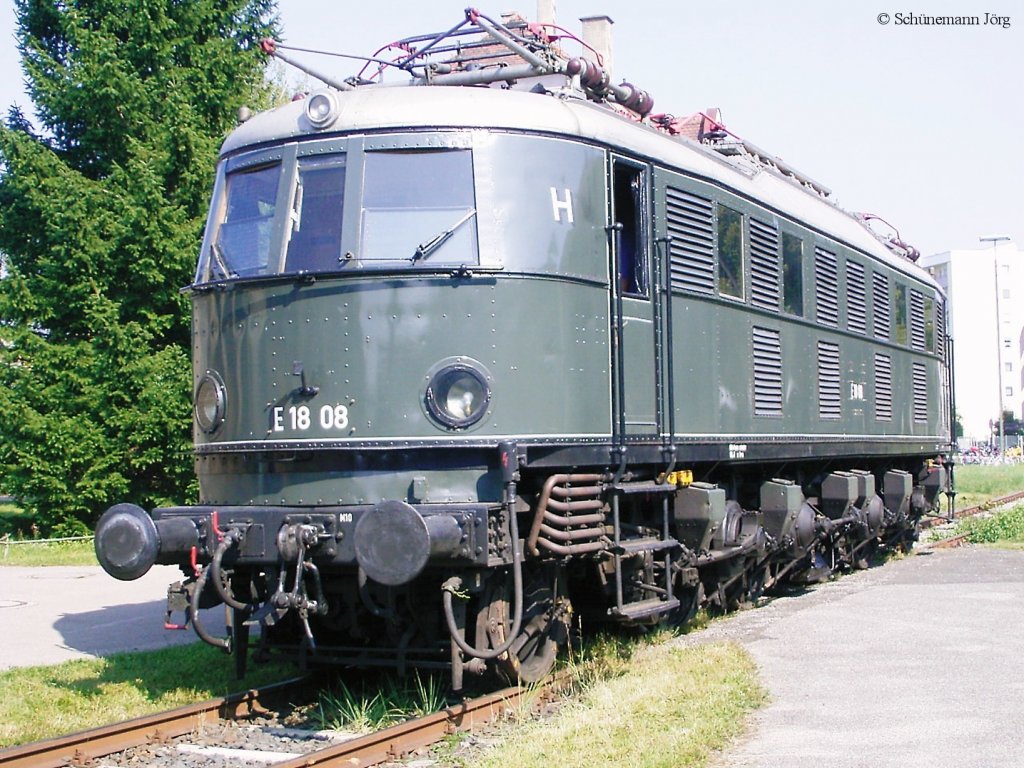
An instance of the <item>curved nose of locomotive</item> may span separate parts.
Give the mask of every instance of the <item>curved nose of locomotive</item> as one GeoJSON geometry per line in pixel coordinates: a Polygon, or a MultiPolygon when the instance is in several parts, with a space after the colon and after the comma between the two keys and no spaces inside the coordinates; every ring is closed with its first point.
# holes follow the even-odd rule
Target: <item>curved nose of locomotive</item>
{"type": "Polygon", "coordinates": [[[357,561],[370,579],[387,586],[397,586],[410,582],[421,573],[431,557],[451,556],[458,552],[463,536],[463,529],[453,517],[443,513],[425,516],[404,501],[389,500],[380,503],[361,517],[354,530],[354,545],[357,561]]]}

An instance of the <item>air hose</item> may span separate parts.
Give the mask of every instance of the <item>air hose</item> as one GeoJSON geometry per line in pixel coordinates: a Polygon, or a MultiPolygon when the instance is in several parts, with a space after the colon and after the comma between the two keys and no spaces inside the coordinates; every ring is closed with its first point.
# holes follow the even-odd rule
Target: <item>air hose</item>
{"type": "MultiPolygon", "coordinates": [[[[450,578],[441,585],[445,619],[452,640],[461,651],[471,657],[487,660],[495,659],[510,650],[520,631],[524,612],[522,562],[522,556],[519,545],[519,535],[517,517],[511,502],[508,506],[510,518],[510,529],[513,551],[513,580],[515,611],[515,618],[507,640],[498,647],[490,650],[480,650],[469,645],[463,638],[460,631],[456,625],[453,608],[453,594],[462,587],[462,579],[457,576],[450,578]]],[[[509,495],[514,498],[514,491],[509,495]]]]}
{"type": "Polygon", "coordinates": [[[254,611],[258,606],[254,604],[241,602],[235,598],[229,586],[222,577],[222,561],[224,556],[229,549],[244,538],[244,532],[236,528],[231,528],[227,532],[215,551],[209,567],[214,587],[225,604],[236,610],[250,612],[254,611]]]}
{"type": "MultiPolygon", "coordinates": [[[[191,621],[196,634],[205,642],[210,645],[221,648],[227,653],[231,654],[232,646],[230,637],[222,638],[213,637],[204,628],[199,617],[199,606],[201,595],[204,590],[212,568],[212,563],[202,569],[195,583],[192,598],[190,604],[191,621]]],[[[223,545],[223,541],[218,549],[223,545]]]]}

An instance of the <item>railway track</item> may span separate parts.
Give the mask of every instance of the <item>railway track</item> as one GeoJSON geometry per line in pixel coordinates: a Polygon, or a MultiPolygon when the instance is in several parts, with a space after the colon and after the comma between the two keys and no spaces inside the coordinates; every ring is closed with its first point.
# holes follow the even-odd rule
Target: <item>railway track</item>
{"type": "MultiPolygon", "coordinates": [[[[1007,504],[1024,499],[1024,490],[999,498],[990,500],[982,504],[954,511],[953,519],[957,520],[977,515],[1007,504]]],[[[965,533],[930,542],[924,546],[929,549],[944,549],[957,547],[967,543],[968,537],[965,533]]],[[[944,517],[935,517],[922,520],[921,524],[922,528],[929,528],[951,521],[944,517]]]]}
{"type": "Polygon", "coordinates": [[[252,739],[254,733],[219,727],[225,721],[234,722],[267,715],[297,699],[308,699],[314,684],[303,678],[57,738],[35,742],[0,751],[0,768],[57,768],[100,764],[104,766],[132,765],[175,766],[187,755],[191,766],[206,758],[209,765],[256,764],[273,765],[277,768],[306,768],[336,766],[360,768],[400,758],[435,743],[448,734],[476,729],[500,717],[507,710],[527,707],[549,696],[568,682],[565,674],[549,678],[546,684],[528,689],[511,687],[454,705],[434,714],[412,720],[366,735],[338,737],[331,733],[282,728],[260,728],[260,739],[252,739]],[[279,736],[277,746],[273,743],[275,731],[279,736]]]}
{"type": "MultiPolygon", "coordinates": [[[[119,764],[110,757],[143,747],[166,746],[165,752],[219,755],[227,766],[232,756],[273,765],[277,768],[307,768],[334,766],[361,768],[397,759],[427,747],[453,732],[470,731],[495,720],[509,709],[522,709],[527,699],[540,702],[567,684],[567,675],[553,677],[540,690],[511,687],[454,705],[430,716],[414,719],[370,734],[345,738],[342,742],[320,746],[324,740],[330,742],[332,736],[283,728],[288,749],[244,750],[207,745],[173,744],[180,737],[214,731],[214,724],[225,721],[236,722],[268,715],[287,704],[308,699],[314,686],[306,677],[236,694],[58,738],[35,742],[0,751],[0,768],[56,768],[86,765],[103,758],[103,766],[119,764]],[[296,733],[308,733],[307,745],[296,751],[296,733]]],[[[954,512],[954,520],[969,517],[1024,498],[1023,491],[954,512]]],[[[929,549],[956,547],[966,542],[966,535],[959,535],[924,544],[929,549]]],[[[941,524],[948,519],[936,517],[921,521],[925,529],[941,524]]],[[[216,740],[216,735],[204,740],[216,740]]]]}
{"type": "Polygon", "coordinates": [[[29,743],[0,751],[0,765],[4,768],[57,768],[68,765],[82,765],[90,761],[146,744],[166,742],[179,736],[200,730],[209,723],[219,720],[236,720],[266,713],[291,701],[307,696],[312,684],[306,678],[297,678],[280,683],[227,696],[65,736],[29,743]]]}

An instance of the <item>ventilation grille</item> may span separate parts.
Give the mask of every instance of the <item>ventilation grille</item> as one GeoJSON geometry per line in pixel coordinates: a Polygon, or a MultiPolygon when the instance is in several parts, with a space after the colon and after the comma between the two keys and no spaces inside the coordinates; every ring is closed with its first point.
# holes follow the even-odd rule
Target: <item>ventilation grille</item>
{"type": "Polygon", "coordinates": [[[874,360],[875,368],[874,374],[875,386],[875,418],[879,421],[891,421],[893,412],[892,389],[892,366],[890,356],[876,352],[874,360]]]}
{"type": "Polygon", "coordinates": [[[913,367],[913,415],[915,423],[927,423],[928,419],[928,395],[927,369],[924,363],[914,362],[913,367]]]}
{"type": "Polygon", "coordinates": [[[865,270],[864,266],[854,261],[847,261],[847,291],[848,325],[849,330],[861,334],[867,334],[867,304],[865,270]]]}
{"type": "Polygon", "coordinates": [[[873,290],[873,333],[876,338],[888,340],[891,334],[891,309],[888,280],[884,274],[873,272],[872,276],[873,290]]]}
{"type": "Polygon", "coordinates": [[[670,250],[671,287],[710,294],[714,292],[714,238],[712,204],[709,200],[669,186],[666,190],[666,220],[667,234],[672,238],[670,250]]]}
{"type": "Polygon", "coordinates": [[[820,323],[832,326],[838,326],[838,272],[836,255],[832,253],[819,248],[815,248],[815,272],[816,318],[820,323]]]}
{"type": "Polygon", "coordinates": [[[754,378],[754,413],[758,416],[781,416],[783,392],[782,379],[782,362],[780,332],[776,330],[761,328],[754,326],[752,331],[753,368],[754,378]]]}
{"type": "Polygon", "coordinates": [[[911,290],[910,295],[911,345],[913,349],[924,351],[926,349],[925,310],[924,296],[916,290],[911,290]]]}
{"type": "Polygon", "coordinates": [[[819,417],[824,420],[837,420],[841,418],[841,384],[839,346],[829,342],[819,341],[817,346],[818,360],[818,379],[819,417]]]}
{"type": "Polygon", "coordinates": [[[780,298],[778,232],[770,226],[751,218],[750,223],[751,251],[751,302],[754,306],[778,312],[780,298]]]}
{"type": "Polygon", "coordinates": [[[942,298],[937,297],[935,304],[935,327],[936,349],[940,357],[944,359],[946,352],[946,314],[945,303],[942,298]]]}

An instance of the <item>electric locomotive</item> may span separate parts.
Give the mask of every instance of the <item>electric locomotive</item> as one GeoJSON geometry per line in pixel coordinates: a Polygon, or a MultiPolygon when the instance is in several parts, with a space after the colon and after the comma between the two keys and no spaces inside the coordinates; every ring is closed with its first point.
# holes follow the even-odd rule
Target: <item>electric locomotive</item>
{"type": "MultiPolygon", "coordinates": [[[[630,625],[685,621],[704,603],[728,610],[783,579],[817,579],[837,568],[862,567],[877,546],[907,545],[947,484],[942,458],[950,446],[949,371],[943,294],[900,242],[886,242],[833,202],[828,189],[727,130],[713,113],[682,120],[654,112],[651,96],[627,82],[616,86],[597,55],[568,57],[566,38],[512,16],[498,23],[471,9],[452,30],[401,40],[393,63],[374,56],[362,73],[241,123],[223,145],[192,297],[197,505],[151,510],[120,503],[104,513],[95,535],[100,562],[117,579],[137,579],[155,562],[180,564],[184,578],[168,590],[168,618],[183,613],[202,638],[245,659],[249,646],[319,664],[450,667],[454,686],[491,666],[528,682],[544,676],[567,637],[573,618],[630,625]],[[229,610],[229,637],[212,636],[198,609],[221,603],[229,610]]],[[[280,45],[265,41],[265,50],[287,59],[280,45]]]]}

